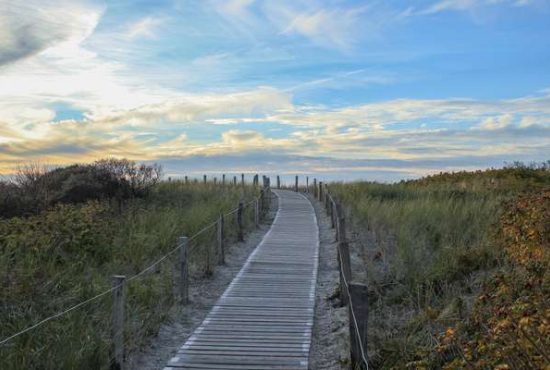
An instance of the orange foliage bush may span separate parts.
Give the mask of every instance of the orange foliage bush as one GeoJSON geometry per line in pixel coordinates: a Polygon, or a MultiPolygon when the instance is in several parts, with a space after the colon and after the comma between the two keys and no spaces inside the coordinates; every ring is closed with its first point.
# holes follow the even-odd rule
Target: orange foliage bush
{"type": "Polygon", "coordinates": [[[504,248],[505,256],[511,267],[502,269],[486,286],[484,294],[480,296],[468,323],[449,329],[439,337],[440,344],[437,348],[440,357],[446,364],[442,367],[447,370],[462,369],[541,369],[550,370],[550,189],[546,189],[534,194],[521,196],[502,216],[500,229],[497,237],[498,241],[504,248]]]}

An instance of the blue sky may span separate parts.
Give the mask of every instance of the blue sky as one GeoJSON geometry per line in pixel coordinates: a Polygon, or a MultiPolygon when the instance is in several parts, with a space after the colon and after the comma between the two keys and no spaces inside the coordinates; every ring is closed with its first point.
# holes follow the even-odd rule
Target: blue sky
{"type": "Polygon", "coordinates": [[[168,175],[270,172],[291,175],[298,172],[321,178],[396,180],[442,171],[496,167],[515,160],[538,161],[550,159],[550,0],[422,0],[418,1],[210,0],[103,1],[85,0],[0,0],[0,170],[8,174],[16,165],[34,160],[57,166],[112,156],[163,163],[168,175]]]}

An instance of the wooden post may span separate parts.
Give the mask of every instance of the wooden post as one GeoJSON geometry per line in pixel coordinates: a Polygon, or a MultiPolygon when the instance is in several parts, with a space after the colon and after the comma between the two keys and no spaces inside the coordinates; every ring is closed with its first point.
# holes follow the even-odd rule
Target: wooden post
{"type": "Polygon", "coordinates": [[[342,306],[348,304],[348,293],[345,282],[351,282],[352,278],[352,274],[350,256],[349,247],[347,243],[338,243],[337,250],[338,250],[338,254],[340,270],[340,290],[342,306]]]}
{"type": "Polygon", "coordinates": [[[329,205],[330,209],[331,227],[331,228],[335,228],[336,224],[335,219],[336,215],[335,214],[335,202],[329,199],[330,204],[329,205]]]}
{"type": "Polygon", "coordinates": [[[350,345],[351,359],[351,365],[350,369],[356,369],[366,365],[363,361],[368,360],[367,355],[367,337],[368,315],[368,290],[366,284],[350,283],[349,286],[350,302],[353,302],[348,307],[349,315],[350,345]]]}
{"type": "Polygon", "coordinates": [[[238,241],[243,242],[244,240],[244,236],[242,218],[243,208],[243,204],[244,203],[240,202],[239,203],[236,216],[237,218],[237,223],[238,231],[237,229],[238,237],[238,241]]]}
{"type": "Polygon", "coordinates": [[[264,189],[262,189],[260,193],[260,195],[258,199],[258,204],[259,218],[260,222],[263,215],[263,203],[264,189]]]}
{"type": "Polygon", "coordinates": [[[330,197],[328,193],[329,192],[325,192],[325,209],[328,217],[328,215],[330,215],[329,205],[330,201],[330,197]]]}
{"type": "Polygon", "coordinates": [[[299,180],[297,174],[295,177],[295,192],[298,192],[298,182],[299,180]]]}
{"type": "Polygon", "coordinates": [[[281,176],[277,175],[277,189],[280,189],[280,185],[281,185],[280,181],[280,177],[281,176]]]}
{"type": "Polygon", "coordinates": [[[125,359],[124,348],[124,286],[125,276],[119,275],[112,275],[113,299],[112,322],[112,330],[114,349],[113,347],[114,355],[114,361],[111,366],[111,370],[122,370],[125,368],[124,363],[125,359]]]}
{"type": "MultiPolygon", "coordinates": [[[[347,242],[346,237],[345,222],[345,218],[343,215],[338,218],[337,228],[337,232],[338,242],[346,243],[347,242]]],[[[338,214],[340,214],[342,209],[341,206],[338,206],[337,209],[338,210],[338,214]]]]}
{"type": "Polygon", "coordinates": [[[317,182],[316,178],[314,178],[313,186],[314,194],[315,199],[317,196],[317,182]]]}
{"type": "Polygon", "coordinates": [[[309,177],[306,177],[306,193],[309,193],[309,177]]]}
{"type": "Polygon", "coordinates": [[[217,177],[214,177],[213,180],[215,186],[217,183],[217,177]]]}
{"type": "Polygon", "coordinates": [[[226,177],[226,175],[224,174],[222,174],[222,185],[225,185],[226,177]]]}
{"type": "Polygon", "coordinates": [[[234,176],[233,181],[233,185],[236,186],[237,184],[237,176],[234,176]]]}
{"type": "Polygon", "coordinates": [[[259,214],[260,216],[259,205],[259,199],[257,199],[254,203],[254,215],[255,225],[258,229],[259,227],[260,219],[259,214]]]}
{"type": "Polygon", "coordinates": [[[217,230],[219,254],[219,263],[221,264],[225,264],[225,256],[224,235],[224,217],[223,213],[220,213],[220,216],[217,225],[217,230]]]}
{"type": "Polygon", "coordinates": [[[207,175],[204,175],[203,178],[203,182],[205,186],[207,183],[207,175]]]}
{"type": "Polygon", "coordinates": [[[262,175],[262,179],[263,183],[262,181],[263,188],[265,188],[267,183],[266,176],[264,175],[262,175]]]}
{"type": "Polygon", "coordinates": [[[319,181],[319,185],[318,198],[319,202],[322,202],[323,198],[322,189],[323,182],[321,181],[319,181]]]}
{"type": "Polygon", "coordinates": [[[241,174],[241,185],[243,185],[244,187],[245,183],[245,175],[243,174],[241,174]]]}
{"type": "Polygon", "coordinates": [[[185,179],[185,185],[188,185],[189,184],[188,177],[186,174],[185,179]]]}
{"type": "Polygon", "coordinates": [[[187,255],[189,239],[186,237],[180,237],[178,241],[179,243],[179,272],[180,276],[179,283],[179,293],[182,304],[188,304],[188,276],[187,255]]]}

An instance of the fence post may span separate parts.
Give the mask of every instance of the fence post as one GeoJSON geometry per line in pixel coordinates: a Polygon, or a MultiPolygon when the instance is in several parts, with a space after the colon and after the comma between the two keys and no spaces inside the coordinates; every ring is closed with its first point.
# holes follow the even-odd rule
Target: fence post
{"type": "Polygon", "coordinates": [[[217,177],[214,177],[213,180],[215,186],[217,183],[217,177]]]}
{"type": "Polygon", "coordinates": [[[277,175],[277,189],[280,189],[280,185],[281,185],[280,181],[280,177],[281,176],[277,175]]]}
{"type": "Polygon", "coordinates": [[[322,202],[323,200],[322,188],[323,182],[321,181],[319,181],[319,185],[318,198],[319,202],[322,202]]]}
{"type": "Polygon", "coordinates": [[[237,184],[237,176],[234,176],[233,181],[233,185],[236,186],[237,184]]]}
{"type": "Polygon", "coordinates": [[[111,367],[112,370],[122,370],[125,368],[124,363],[124,292],[124,286],[125,276],[119,275],[112,275],[113,299],[112,324],[112,330],[114,349],[114,361],[111,367]]]}
{"type": "Polygon", "coordinates": [[[296,174],[295,179],[295,192],[298,192],[298,177],[296,174]]]}
{"type": "Polygon", "coordinates": [[[243,185],[244,187],[245,183],[245,175],[243,174],[241,174],[241,185],[243,185]]]}
{"type": "Polygon", "coordinates": [[[260,192],[260,195],[258,199],[258,207],[259,215],[259,219],[260,221],[263,215],[263,202],[264,190],[263,188],[260,192]]]}
{"type": "Polygon", "coordinates": [[[335,203],[333,200],[329,199],[330,204],[329,205],[330,209],[331,227],[331,228],[335,228],[336,225],[335,220],[336,215],[335,214],[335,203]]]}
{"type": "Polygon", "coordinates": [[[348,308],[349,313],[351,364],[350,369],[362,368],[361,365],[366,365],[365,362],[367,355],[367,336],[368,314],[368,290],[366,285],[355,283],[349,283],[350,304],[348,308]]]}
{"type": "Polygon", "coordinates": [[[204,175],[203,178],[203,182],[205,186],[207,183],[207,175],[204,175]]]}
{"type": "Polygon", "coordinates": [[[337,214],[340,215],[338,219],[337,226],[337,232],[338,242],[347,243],[346,233],[345,224],[346,226],[345,216],[341,215],[342,211],[342,207],[338,205],[337,206],[337,210],[338,210],[337,214]]]}
{"type": "Polygon", "coordinates": [[[225,185],[226,177],[226,175],[224,174],[222,174],[222,185],[225,185]]]}
{"type": "Polygon", "coordinates": [[[224,235],[224,217],[223,213],[220,213],[220,216],[218,222],[218,243],[220,260],[219,261],[220,264],[225,264],[225,256],[224,235]]]}
{"type": "Polygon", "coordinates": [[[186,237],[180,237],[178,241],[179,243],[179,271],[180,275],[179,284],[179,293],[182,304],[188,304],[188,271],[187,260],[189,239],[186,237]]]}
{"type": "Polygon", "coordinates": [[[306,177],[306,193],[309,193],[309,177],[306,177]]]}
{"type": "Polygon", "coordinates": [[[338,244],[337,248],[338,250],[339,263],[340,271],[340,287],[341,301],[342,305],[346,305],[349,299],[345,281],[349,283],[352,279],[352,275],[351,266],[349,246],[347,243],[343,242],[338,244]]]}
{"type": "Polygon", "coordinates": [[[259,216],[259,201],[260,200],[256,199],[253,204],[254,204],[254,217],[255,225],[258,229],[259,225],[259,221],[260,223],[259,216]]]}
{"type": "Polygon", "coordinates": [[[313,189],[314,197],[317,198],[317,182],[316,178],[314,178],[313,183],[313,189]]]}
{"type": "Polygon", "coordinates": [[[188,185],[189,184],[188,177],[186,174],[185,178],[184,182],[185,180],[185,185],[188,185]]]}
{"type": "Polygon", "coordinates": [[[238,241],[243,242],[244,240],[243,226],[242,221],[243,203],[241,202],[240,201],[237,210],[236,219],[237,217],[237,223],[238,231],[237,229],[238,235],[237,233],[238,239],[238,241]]]}

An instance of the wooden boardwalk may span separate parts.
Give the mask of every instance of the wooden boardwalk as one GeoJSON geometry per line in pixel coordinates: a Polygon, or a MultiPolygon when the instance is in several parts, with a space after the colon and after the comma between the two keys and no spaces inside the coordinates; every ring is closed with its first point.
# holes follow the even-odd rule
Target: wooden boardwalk
{"type": "Polygon", "coordinates": [[[282,190],[274,190],[279,199],[279,209],[271,228],[206,318],[164,370],[184,369],[273,370],[277,369],[294,370],[307,370],[314,312],[315,290],[318,262],[319,236],[317,221],[312,205],[305,197],[298,193],[282,190]]]}

